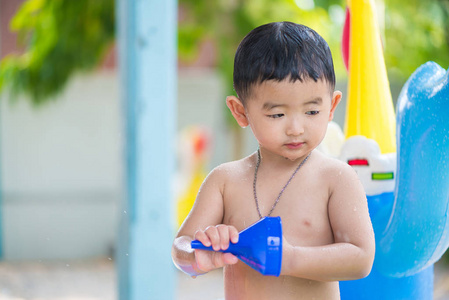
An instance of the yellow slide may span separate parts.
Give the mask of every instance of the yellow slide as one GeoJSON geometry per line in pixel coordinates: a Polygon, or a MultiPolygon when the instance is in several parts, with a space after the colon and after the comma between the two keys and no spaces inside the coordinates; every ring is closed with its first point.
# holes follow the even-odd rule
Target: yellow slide
{"type": "Polygon", "coordinates": [[[348,0],[348,6],[350,10],[349,66],[348,94],[345,127],[345,134],[346,138],[356,135],[361,135],[374,140],[378,143],[382,154],[396,152],[396,142],[395,129],[396,121],[386,68],[384,61],[383,52],[373,0],[348,0]]]}

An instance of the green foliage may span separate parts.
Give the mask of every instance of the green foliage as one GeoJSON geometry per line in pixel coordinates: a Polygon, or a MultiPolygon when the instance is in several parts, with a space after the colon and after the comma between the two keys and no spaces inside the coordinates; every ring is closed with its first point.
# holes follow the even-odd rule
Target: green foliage
{"type": "Polygon", "coordinates": [[[21,43],[25,48],[25,52],[21,55],[11,55],[4,58],[0,66],[0,88],[9,87],[13,96],[22,93],[28,94],[36,105],[49,99],[63,89],[69,79],[75,72],[89,70],[96,66],[113,41],[115,24],[114,19],[114,0],[97,0],[93,1],[85,0],[68,1],[58,0],[29,0],[24,3],[11,22],[11,30],[17,32],[21,43]]]}
{"type": "MultiPolygon", "coordinates": [[[[89,70],[96,66],[112,43],[114,38],[114,0],[69,0],[27,0],[11,22],[11,30],[17,32],[25,51],[22,55],[11,55],[3,59],[0,65],[0,90],[8,87],[14,96],[20,93],[28,94],[35,104],[44,102],[63,89],[70,77],[77,72],[89,70]]],[[[346,0],[179,0],[180,8],[180,18],[178,35],[179,57],[184,62],[194,61],[197,57],[201,43],[206,40],[212,41],[217,49],[217,66],[224,77],[227,95],[233,92],[232,87],[233,56],[239,42],[250,30],[264,23],[284,20],[297,22],[312,27],[327,40],[331,48],[338,77],[345,76],[340,50],[341,36],[346,0]]],[[[449,0],[375,0],[385,4],[385,27],[384,32],[385,58],[387,67],[391,76],[404,80],[420,65],[430,60],[435,61],[445,68],[449,67],[449,0]]]]}
{"type": "Polygon", "coordinates": [[[385,58],[387,67],[391,76],[404,80],[421,65],[428,61],[435,61],[443,67],[447,69],[449,66],[449,0],[434,0],[430,1],[412,0],[386,0],[385,3],[386,8],[385,13],[385,58]]]}
{"type": "MultiPolygon", "coordinates": [[[[179,42],[180,46],[180,59],[189,61],[194,59],[196,51],[202,40],[207,39],[215,41],[218,51],[218,65],[227,81],[227,87],[232,86],[229,81],[232,65],[232,56],[240,40],[253,28],[264,23],[283,20],[288,20],[305,24],[315,29],[327,40],[333,52],[337,74],[341,76],[345,76],[341,58],[340,47],[343,22],[343,14],[346,1],[334,0],[315,0],[313,9],[306,10],[298,7],[312,1],[298,0],[254,0],[250,1],[240,0],[227,1],[221,0],[180,0],[180,4],[184,11],[186,18],[180,22],[179,42]]],[[[376,4],[385,4],[385,10],[377,12],[385,19],[385,24],[381,24],[384,30],[385,61],[390,74],[397,79],[403,81],[418,67],[427,61],[435,61],[445,68],[449,67],[449,0],[433,0],[429,1],[413,0],[377,0],[376,4]]]]}

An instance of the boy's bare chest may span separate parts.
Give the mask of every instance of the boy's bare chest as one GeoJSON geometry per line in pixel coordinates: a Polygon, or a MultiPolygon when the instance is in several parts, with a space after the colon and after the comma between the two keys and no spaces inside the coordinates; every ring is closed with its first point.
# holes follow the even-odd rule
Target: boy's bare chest
{"type": "Polygon", "coordinates": [[[294,245],[310,246],[326,244],[333,241],[333,236],[329,221],[327,208],[329,193],[327,189],[319,186],[313,179],[306,176],[297,176],[291,182],[283,191],[279,198],[279,195],[286,184],[280,180],[260,180],[257,185],[256,192],[258,201],[255,200],[254,193],[253,180],[243,180],[243,178],[233,178],[233,182],[227,184],[224,193],[224,223],[235,226],[240,231],[259,220],[258,207],[262,216],[266,216],[274,206],[271,216],[280,216],[282,220],[284,236],[294,245]]]}

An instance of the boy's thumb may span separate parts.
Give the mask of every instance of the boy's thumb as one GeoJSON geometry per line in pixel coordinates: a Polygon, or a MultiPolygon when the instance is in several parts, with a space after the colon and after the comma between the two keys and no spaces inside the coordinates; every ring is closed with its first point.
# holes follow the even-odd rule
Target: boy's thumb
{"type": "Polygon", "coordinates": [[[234,255],[230,253],[224,253],[223,256],[223,260],[225,264],[236,264],[238,262],[238,258],[234,255]]]}

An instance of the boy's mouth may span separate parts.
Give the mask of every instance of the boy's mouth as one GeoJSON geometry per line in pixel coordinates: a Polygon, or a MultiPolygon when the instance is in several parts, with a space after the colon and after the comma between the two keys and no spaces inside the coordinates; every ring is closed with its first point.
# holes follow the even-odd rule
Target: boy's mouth
{"type": "Polygon", "coordinates": [[[286,144],[286,147],[290,149],[298,149],[302,147],[304,143],[302,142],[300,143],[290,143],[286,144]]]}

